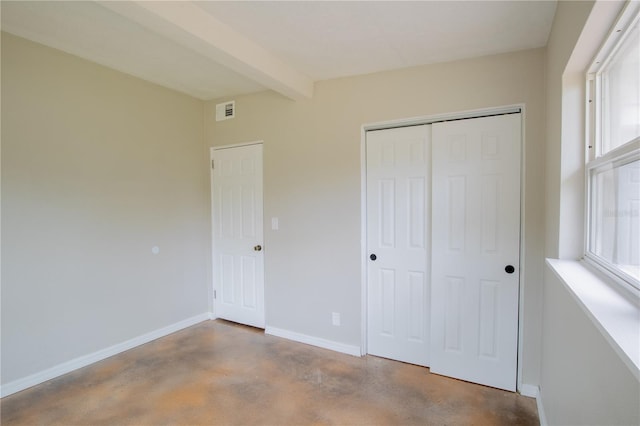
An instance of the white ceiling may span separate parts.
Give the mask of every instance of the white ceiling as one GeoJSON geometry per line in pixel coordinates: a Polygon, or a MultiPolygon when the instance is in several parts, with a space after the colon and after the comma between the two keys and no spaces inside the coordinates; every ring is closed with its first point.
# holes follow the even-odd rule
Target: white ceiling
{"type": "Polygon", "coordinates": [[[0,2],[2,30],[67,52],[164,86],[204,99],[227,97],[271,88],[293,99],[312,97],[314,81],[539,47],[546,45],[556,6],[555,1],[368,1],[346,2],[311,1],[290,2],[258,1],[102,2],[86,1],[4,1],[0,2]]]}

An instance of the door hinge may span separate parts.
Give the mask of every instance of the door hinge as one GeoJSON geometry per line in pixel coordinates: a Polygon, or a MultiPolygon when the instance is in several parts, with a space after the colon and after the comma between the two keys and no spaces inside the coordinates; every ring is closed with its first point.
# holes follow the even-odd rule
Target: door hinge
{"type": "Polygon", "coordinates": [[[215,168],[214,165],[214,161],[212,158],[211,163],[211,168],[214,169],[215,168]]]}
{"type": "Polygon", "coordinates": [[[218,298],[217,297],[217,294],[215,289],[214,291],[214,299],[218,298]]]}

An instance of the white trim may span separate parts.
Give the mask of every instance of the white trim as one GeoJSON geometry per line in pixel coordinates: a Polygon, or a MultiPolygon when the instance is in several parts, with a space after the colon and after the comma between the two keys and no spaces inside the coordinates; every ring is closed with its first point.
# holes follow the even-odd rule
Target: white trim
{"type": "Polygon", "coordinates": [[[265,334],[283,338],[294,341],[346,354],[359,357],[361,356],[361,351],[360,347],[332,341],[295,332],[287,330],[267,326],[265,330],[265,334]]]}
{"type": "Polygon", "coordinates": [[[633,25],[638,18],[638,13],[640,13],[640,3],[632,1],[627,1],[622,10],[617,17],[614,24],[610,28],[604,39],[587,71],[588,74],[593,74],[601,72],[603,68],[605,68],[624,40],[628,35],[628,31],[633,25]]]}
{"type": "Polygon", "coordinates": [[[203,313],[170,325],[133,338],[106,348],[71,360],[23,378],[12,381],[2,386],[0,390],[0,396],[4,397],[63,375],[78,369],[105,359],[181,330],[209,319],[211,313],[203,313]]]}
{"type": "Polygon", "coordinates": [[[488,116],[522,112],[523,104],[514,104],[500,107],[494,107],[439,114],[399,119],[363,124],[362,128],[365,134],[368,131],[427,124],[431,124],[437,122],[452,120],[476,118],[484,117],[488,116]]]}
{"type": "Polygon", "coordinates": [[[595,272],[599,274],[601,279],[609,283],[624,295],[628,299],[637,305],[640,299],[640,289],[630,282],[631,279],[636,281],[634,277],[623,278],[628,275],[621,271],[617,270],[610,266],[605,261],[600,259],[597,255],[587,252],[581,260],[595,272]]]}
{"type": "Polygon", "coordinates": [[[593,179],[595,173],[608,170],[636,161],[640,160],[640,137],[637,137],[632,140],[610,151],[604,155],[588,162],[585,166],[585,199],[584,212],[585,216],[584,233],[584,260],[594,267],[605,273],[611,282],[619,286],[633,297],[640,295],[640,282],[636,277],[629,274],[624,271],[615,264],[604,258],[599,256],[591,250],[594,244],[593,239],[595,238],[592,226],[595,221],[593,213],[594,206],[592,205],[593,179]]]}
{"type": "Polygon", "coordinates": [[[530,384],[522,384],[520,391],[520,395],[528,397],[536,398],[538,397],[539,391],[538,386],[537,386],[530,384]]]}
{"type": "Polygon", "coordinates": [[[640,146],[640,136],[626,142],[622,145],[613,149],[593,160],[589,161],[586,167],[589,170],[596,170],[605,167],[611,163],[615,164],[620,163],[626,163],[634,161],[638,159],[638,149],[640,146]]]}
{"type": "MultiPolygon", "coordinates": [[[[603,96],[602,74],[608,72],[608,67],[629,35],[632,29],[640,19],[640,2],[627,1],[618,14],[616,8],[612,8],[607,15],[609,19],[601,19],[601,28],[597,31],[582,31],[596,35],[602,40],[585,75],[587,89],[585,98],[586,110],[584,126],[586,130],[585,145],[584,190],[583,258],[590,266],[607,275],[607,280],[634,298],[638,296],[640,289],[640,282],[638,278],[627,273],[612,262],[599,256],[592,251],[595,236],[594,226],[598,219],[594,216],[593,181],[595,174],[603,170],[619,166],[632,161],[637,161],[639,157],[640,138],[637,137],[603,154],[603,121],[603,112],[606,108],[608,96],[603,96]]],[[[582,44],[593,46],[597,41],[582,44]]]]}
{"type": "Polygon", "coordinates": [[[640,326],[640,307],[637,300],[631,300],[615,290],[610,284],[585,266],[583,262],[572,260],[546,259],[546,264],[555,275],[563,284],[582,310],[608,342],[636,379],[640,381],[640,337],[638,333],[640,326]]]}
{"type": "Polygon", "coordinates": [[[223,145],[210,147],[210,158],[213,153],[213,151],[232,148],[236,148],[245,146],[256,145],[264,144],[264,140],[260,140],[256,141],[248,142],[233,144],[223,145]]]}
{"type": "Polygon", "coordinates": [[[367,199],[366,195],[367,187],[366,148],[366,137],[367,131],[364,125],[361,128],[361,142],[360,146],[361,156],[361,249],[361,342],[360,353],[362,357],[368,353],[368,302],[368,293],[367,254],[367,199]]]}
{"type": "Polygon", "coordinates": [[[520,193],[521,198],[520,211],[520,261],[518,321],[517,379],[516,388],[521,391],[522,383],[523,345],[524,292],[525,282],[524,272],[526,267],[524,238],[525,226],[526,171],[525,167],[526,143],[525,133],[526,111],[525,103],[463,111],[379,122],[363,124],[361,128],[361,308],[361,319],[362,323],[360,355],[364,356],[368,353],[367,346],[367,272],[366,209],[367,205],[366,194],[366,133],[373,130],[429,124],[436,122],[448,120],[475,118],[494,115],[514,113],[521,113],[521,142],[520,193]]]}
{"type": "MultiPolygon", "coordinates": [[[[213,218],[214,212],[213,182],[214,176],[214,153],[216,148],[210,146],[209,171],[209,196],[210,200],[209,207],[210,239],[210,250],[209,255],[211,278],[210,287],[211,291],[210,293],[211,311],[210,315],[217,317],[215,300],[216,290],[215,286],[216,282],[215,275],[216,274],[214,256],[214,247],[215,243],[214,238],[214,222],[213,218]]],[[[225,147],[222,147],[217,149],[222,149],[225,147]]]]}
{"type": "Polygon", "coordinates": [[[536,397],[535,395],[538,414],[539,421],[541,426],[547,426],[548,424],[547,418],[546,415],[543,404],[541,393],[539,388],[537,388],[536,397]]]}
{"type": "Polygon", "coordinates": [[[522,379],[524,343],[521,337],[524,336],[524,294],[525,274],[527,271],[525,243],[526,217],[526,124],[526,106],[523,104],[519,105],[520,111],[521,136],[520,143],[520,210],[519,261],[519,284],[518,307],[518,323],[517,356],[516,389],[521,392],[523,386],[522,379]]]}

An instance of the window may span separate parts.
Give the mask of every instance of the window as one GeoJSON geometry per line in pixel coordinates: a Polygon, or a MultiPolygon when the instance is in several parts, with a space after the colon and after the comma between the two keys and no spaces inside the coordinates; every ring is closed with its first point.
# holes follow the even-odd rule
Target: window
{"type": "Polygon", "coordinates": [[[640,290],[640,14],[637,2],[629,2],[598,54],[587,76],[588,110],[589,114],[587,164],[587,236],[585,258],[594,263],[635,288],[640,290]]]}

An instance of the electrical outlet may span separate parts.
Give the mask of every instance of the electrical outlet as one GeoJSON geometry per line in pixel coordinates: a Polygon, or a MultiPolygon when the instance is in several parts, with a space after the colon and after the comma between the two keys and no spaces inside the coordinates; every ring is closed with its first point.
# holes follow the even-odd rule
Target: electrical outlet
{"type": "Polygon", "coordinates": [[[335,326],[340,326],[341,324],[341,322],[340,313],[333,312],[332,315],[332,324],[335,326]]]}

